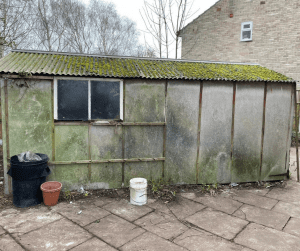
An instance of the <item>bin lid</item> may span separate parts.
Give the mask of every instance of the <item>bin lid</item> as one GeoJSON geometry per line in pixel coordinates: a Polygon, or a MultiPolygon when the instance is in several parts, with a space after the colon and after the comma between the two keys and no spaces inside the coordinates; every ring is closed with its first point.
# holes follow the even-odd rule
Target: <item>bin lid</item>
{"type": "Polygon", "coordinates": [[[19,180],[27,180],[36,179],[42,177],[48,176],[51,172],[50,168],[48,167],[47,163],[49,159],[47,155],[43,154],[37,153],[42,159],[41,161],[23,162],[19,162],[17,155],[11,157],[10,164],[11,162],[11,167],[7,173],[8,174],[14,179],[19,180]]]}

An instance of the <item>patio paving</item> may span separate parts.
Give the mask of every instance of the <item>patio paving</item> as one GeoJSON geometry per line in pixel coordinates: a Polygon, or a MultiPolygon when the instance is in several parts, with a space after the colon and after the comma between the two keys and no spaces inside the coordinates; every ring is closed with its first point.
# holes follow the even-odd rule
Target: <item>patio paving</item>
{"type": "Polygon", "coordinates": [[[143,206],[133,206],[126,200],[92,197],[85,200],[68,203],[64,202],[52,207],[47,207],[42,204],[34,207],[22,209],[14,207],[0,212],[0,251],[43,250],[58,251],[62,250],[85,251],[91,250],[112,251],[116,250],[129,251],[169,251],[199,251],[231,250],[236,251],[271,250],[300,251],[300,184],[296,182],[295,169],[292,163],[292,179],[288,181],[286,188],[270,188],[240,190],[236,188],[224,190],[222,194],[214,196],[205,196],[198,193],[186,193],[178,194],[176,201],[168,203],[149,199],[147,204],[143,206]]]}

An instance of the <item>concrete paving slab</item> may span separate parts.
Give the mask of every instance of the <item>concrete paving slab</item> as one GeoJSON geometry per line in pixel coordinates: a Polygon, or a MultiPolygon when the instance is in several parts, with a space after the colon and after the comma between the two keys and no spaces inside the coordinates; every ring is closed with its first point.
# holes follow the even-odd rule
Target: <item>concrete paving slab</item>
{"type": "Polygon", "coordinates": [[[266,196],[270,198],[272,198],[283,201],[288,202],[299,202],[300,194],[300,188],[290,187],[292,188],[283,188],[285,189],[279,188],[273,188],[266,196]]]}
{"type": "Polygon", "coordinates": [[[101,239],[113,246],[118,248],[131,240],[145,232],[145,230],[141,228],[137,227],[133,224],[117,216],[113,215],[110,215],[100,220],[99,219],[99,223],[92,223],[84,228],[97,236],[101,239]]]}
{"type": "Polygon", "coordinates": [[[266,227],[259,225],[255,223],[250,223],[234,240],[234,242],[248,247],[258,251],[264,251],[268,250],[269,251],[273,250],[275,251],[279,250],[290,251],[295,251],[300,249],[300,239],[294,236],[287,233],[266,227]]]}
{"type": "Polygon", "coordinates": [[[207,206],[226,213],[231,214],[235,212],[239,207],[243,205],[243,203],[233,200],[229,198],[226,198],[222,196],[203,196],[192,199],[207,206]]]}
{"type": "Polygon", "coordinates": [[[151,233],[147,232],[128,243],[124,245],[124,246],[119,249],[122,251],[170,251],[186,251],[188,250],[184,248],[179,246],[171,242],[157,236],[151,233]]]}
{"type": "Polygon", "coordinates": [[[298,237],[300,237],[300,219],[296,218],[290,218],[290,219],[287,224],[283,230],[284,232],[294,235],[298,237]]]}
{"type": "Polygon", "coordinates": [[[159,212],[154,212],[141,218],[134,222],[134,223],[155,234],[161,237],[166,239],[170,239],[175,237],[188,230],[188,227],[183,224],[176,219],[176,218],[170,216],[170,215],[157,211],[159,212]]]}
{"type": "Polygon", "coordinates": [[[179,196],[176,200],[166,204],[167,203],[161,202],[163,201],[158,201],[149,205],[148,206],[158,211],[164,212],[164,213],[172,215],[176,215],[177,218],[182,219],[183,219],[205,208],[205,206],[187,199],[180,197],[179,196]]]}
{"type": "Polygon", "coordinates": [[[248,189],[245,191],[262,196],[264,196],[269,193],[271,189],[265,188],[263,189],[248,189]]]}
{"type": "Polygon", "coordinates": [[[268,198],[261,196],[248,192],[245,190],[237,190],[233,191],[232,199],[248,204],[266,209],[270,209],[274,207],[274,206],[278,201],[274,199],[268,198]]]}
{"type": "Polygon", "coordinates": [[[195,193],[180,193],[180,197],[181,196],[187,199],[191,199],[191,200],[196,198],[197,197],[195,193]]]}
{"type": "Polygon", "coordinates": [[[236,211],[233,215],[242,219],[260,224],[269,227],[274,228],[281,231],[289,219],[290,217],[291,216],[285,214],[256,207],[248,205],[244,205],[236,211]]]}
{"type": "Polygon", "coordinates": [[[90,239],[76,247],[71,249],[71,251],[90,251],[88,250],[95,251],[116,251],[118,250],[110,246],[104,242],[100,240],[99,239],[94,237],[95,238],[90,239]]]}
{"type": "Polygon", "coordinates": [[[94,205],[95,205],[99,207],[105,206],[106,205],[110,203],[115,201],[115,199],[114,198],[100,197],[93,201],[94,205]]]}
{"type": "Polygon", "coordinates": [[[75,222],[81,226],[85,226],[89,224],[110,214],[111,213],[107,211],[92,204],[86,203],[85,204],[78,202],[70,204],[66,203],[65,203],[58,208],[52,209],[56,212],[61,214],[71,220],[75,222]]]}
{"type": "Polygon", "coordinates": [[[130,204],[129,201],[125,200],[121,200],[119,201],[115,201],[105,206],[103,206],[104,209],[110,211],[110,212],[119,216],[129,221],[133,221],[147,214],[152,211],[154,210],[150,208],[144,205],[145,206],[138,206],[130,204]]]}
{"type": "Polygon", "coordinates": [[[2,215],[0,218],[0,225],[7,231],[12,234],[21,235],[28,232],[39,228],[57,220],[62,219],[62,216],[54,212],[49,211],[46,207],[42,207],[38,208],[29,208],[31,209],[17,211],[7,215],[7,212],[2,211],[2,215]]]}
{"type": "Polygon", "coordinates": [[[5,234],[0,236],[0,250],[3,251],[24,251],[24,249],[8,234],[5,234]]]}
{"type": "Polygon", "coordinates": [[[62,250],[60,251],[68,250],[73,247],[79,244],[84,242],[88,239],[92,238],[92,235],[80,227],[70,221],[66,219],[61,219],[61,220],[51,223],[44,227],[33,231],[23,235],[17,237],[20,243],[24,246],[29,250],[33,251],[38,250],[38,251],[42,250],[53,251],[62,250]]]}
{"type": "Polygon", "coordinates": [[[272,210],[277,212],[284,213],[292,217],[299,218],[300,218],[300,207],[291,203],[283,202],[284,201],[279,201],[276,205],[272,210]]]}
{"type": "Polygon", "coordinates": [[[176,238],[173,242],[179,245],[180,246],[184,247],[191,251],[218,251],[222,250],[243,251],[247,251],[244,247],[222,238],[201,230],[197,230],[191,229],[176,238]]]}
{"type": "Polygon", "coordinates": [[[235,237],[248,223],[248,221],[240,219],[236,217],[231,216],[222,212],[207,208],[191,216],[186,218],[187,221],[207,231],[215,234],[227,239],[231,239],[235,237]]]}

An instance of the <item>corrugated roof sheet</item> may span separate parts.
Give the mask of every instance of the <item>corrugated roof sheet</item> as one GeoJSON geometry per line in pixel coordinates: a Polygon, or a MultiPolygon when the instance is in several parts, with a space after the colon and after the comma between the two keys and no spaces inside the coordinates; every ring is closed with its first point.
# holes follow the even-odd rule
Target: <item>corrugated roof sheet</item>
{"type": "Polygon", "coordinates": [[[0,73],[4,74],[35,75],[69,76],[129,78],[167,79],[213,80],[255,81],[288,82],[295,82],[294,80],[281,74],[258,65],[254,64],[225,63],[219,62],[205,62],[197,61],[177,60],[155,59],[127,57],[106,56],[83,54],[59,53],[35,51],[27,51],[15,50],[0,60],[0,73]]]}

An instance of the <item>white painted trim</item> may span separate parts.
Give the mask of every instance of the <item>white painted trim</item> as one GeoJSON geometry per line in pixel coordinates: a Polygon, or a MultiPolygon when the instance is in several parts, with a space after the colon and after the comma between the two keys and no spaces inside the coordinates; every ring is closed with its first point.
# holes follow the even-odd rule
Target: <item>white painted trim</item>
{"type": "Polygon", "coordinates": [[[120,81],[120,118],[123,122],[123,81],[120,81]]]}
{"type": "Polygon", "coordinates": [[[91,80],[88,80],[88,120],[91,120],[91,80]]]}
{"type": "Polygon", "coordinates": [[[247,21],[249,22],[242,22],[241,25],[241,32],[240,41],[243,42],[248,41],[252,41],[253,29],[253,22],[251,21],[247,21]],[[249,39],[245,39],[241,38],[243,37],[243,31],[248,31],[252,32],[249,34],[251,34],[249,39]],[[250,24],[250,28],[245,29],[244,26],[244,25],[248,25],[246,24],[250,24]]]}
{"type": "Polygon", "coordinates": [[[54,120],[58,120],[58,107],[57,100],[58,102],[57,91],[57,80],[58,79],[54,78],[54,120]]]}

